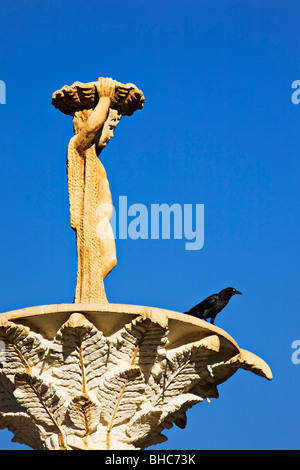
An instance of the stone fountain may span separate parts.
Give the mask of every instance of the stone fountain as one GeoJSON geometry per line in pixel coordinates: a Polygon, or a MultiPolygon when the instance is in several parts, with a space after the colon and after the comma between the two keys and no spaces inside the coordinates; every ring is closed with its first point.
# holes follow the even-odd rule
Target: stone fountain
{"type": "Polygon", "coordinates": [[[229,378],[240,368],[271,380],[272,374],[267,364],[253,353],[242,349],[223,329],[187,314],[146,306],[112,304],[107,301],[104,284],[105,277],[116,266],[116,251],[114,235],[110,224],[113,206],[106,172],[99,156],[113,136],[113,131],[123,116],[130,116],[144,105],[144,94],[134,85],[121,83],[109,78],[99,78],[96,82],[86,83],[77,82],[54,93],[52,104],[62,112],[73,117],[74,136],[70,139],[67,155],[67,168],[71,226],[76,233],[77,257],[77,279],[73,303],[32,307],[0,314],[0,428],[7,428],[14,433],[14,441],[27,445],[36,450],[95,449],[103,450],[142,449],[167,440],[162,431],[176,425],[183,429],[186,425],[186,410],[203,401],[218,397],[218,386],[229,378]]]}

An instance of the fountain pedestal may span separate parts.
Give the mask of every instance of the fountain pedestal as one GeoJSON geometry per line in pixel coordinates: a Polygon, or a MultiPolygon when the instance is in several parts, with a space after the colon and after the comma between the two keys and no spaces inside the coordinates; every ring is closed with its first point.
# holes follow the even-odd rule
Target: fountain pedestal
{"type": "Polygon", "coordinates": [[[90,304],[67,304],[32,307],[0,315],[1,362],[0,377],[0,427],[6,427],[15,434],[14,440],[36,449],[141,449],[165,441],[162,431],[171,427],[173,422],[182,428],[186,425],[185,411],[203,400],[218,397],[217,386],[229,378],[240,368],[245,369],[268,379],[273,377],[267,364],[257,356],[240,348],[232,338],[220,328],[186,314],[155,308],[131,305],[90,304]]]}

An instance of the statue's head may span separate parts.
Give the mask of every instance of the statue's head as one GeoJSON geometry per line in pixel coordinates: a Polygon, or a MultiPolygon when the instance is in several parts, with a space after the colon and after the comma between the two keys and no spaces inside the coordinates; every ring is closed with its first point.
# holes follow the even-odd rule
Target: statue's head
{"type": "Polygon", "coordinates": [[[105,147],[111,138],[115,136],[113,132],[120,120],[122,116],[118,111],[117,109],[109,108],[109,110],[107,118],[104,124],[100,130],[98,131],[97,138],[97,148],[101,150],[101,149],[105,147]]]}
{"type": "MultiPolygon", "coordinates": [[[[118,110],[114,108],[109,108],[108,114],[105,122],[99,130],[97,135],[96,142],[97,151],[99,152],[106,146],[110,139],[114,136],[113,132],[116,126],[119,122],[122,116],[118,110]]],[[[73,127],[75,135],[79,133],[84,126],[88,118],[92,113],[94,109],[83,109],[74,113],[73,120],[73,127]]]]}

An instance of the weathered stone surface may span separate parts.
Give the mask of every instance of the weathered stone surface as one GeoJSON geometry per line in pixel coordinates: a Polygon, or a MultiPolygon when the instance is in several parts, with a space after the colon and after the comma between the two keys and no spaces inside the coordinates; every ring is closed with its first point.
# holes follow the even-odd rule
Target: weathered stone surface
{"type": "Polygon", "coordinates": [[[36,449],[140,449],[167,440],[162,431],[171,427],[173,423],[185,428],[185,411],[203,400],[218,397],[217,386],[241,368],[271,380],[272,374],[266,363],[255,355],[239,348],[235,341],[224,331],[203,321],[181,313],[146,307],[114,304],[64,304],[29,308],[0,315],[0,339],[5,345],[0,372],[0,427],[6,427],[15,434],[15,440],[36,449]]]}

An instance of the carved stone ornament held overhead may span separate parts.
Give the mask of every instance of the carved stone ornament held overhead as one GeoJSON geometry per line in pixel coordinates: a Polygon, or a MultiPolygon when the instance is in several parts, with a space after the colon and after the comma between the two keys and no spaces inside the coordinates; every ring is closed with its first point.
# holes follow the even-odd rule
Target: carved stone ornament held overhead
{"type": "Polygon", "coordinates": [[[98,157],[113,135],[113,131],[123,115],[129,116],[143,107],[144,95],[132,84],[122,84],[111,79],[101,78],[96,82],[85,84],[78,82],[53,94],[53,104],[64,113],[73,116],[74,135],[68,145],[67,162],[71,226],[76,233],[77,257],[77,276],[74,303],[33,307],[0,314],[0,428],[7,428],[14,433],[14,441],[25,444],[36,450],[93,449],[109,450],[122,449],[143,449],[168,439],[161,433],[175,424],[183,429],[186,425],[186,411],[201,401],[219,397],[217,387],[241,368],[271,380],[272,374],[267,364],[257,356],[240,348],[226,332],[216,326],[186,314],[155,308],[131,305],[108,304],[104,287],[104,279],[116,264],[116,251],[110,223],[112,212],[112,201],[106,172],[98,157]]]}

